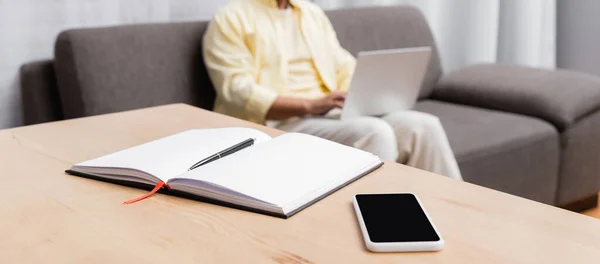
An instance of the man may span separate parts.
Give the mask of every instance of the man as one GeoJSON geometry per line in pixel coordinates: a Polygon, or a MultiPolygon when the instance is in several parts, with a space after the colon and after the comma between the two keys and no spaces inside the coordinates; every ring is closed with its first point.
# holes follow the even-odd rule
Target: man
{"type": "Polygon", "coordinates": [[[285,131],[307,133],[371,152],[384,159],[391,160],[458,179],[462,179],[460,172],[444,131],[437,117],[428,114],[412,111],[391,113],[380,118],[364,117],[346,121],[324,116],[330,111],[343,107],[345,96],[355,65],[355,58],[341,47],[332,26],[323,11],[312,3],[302,0],[234,0],[217,12],[204,37],[204,60],[217,93],[214,111],[258,123],[268,125],[285,131]]]}

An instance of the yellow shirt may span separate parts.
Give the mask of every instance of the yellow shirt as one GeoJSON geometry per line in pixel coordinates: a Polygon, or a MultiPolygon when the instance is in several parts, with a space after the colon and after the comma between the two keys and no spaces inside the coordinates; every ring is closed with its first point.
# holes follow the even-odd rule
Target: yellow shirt
{"type": "Polygon", "coordinates": [[[314,4],[303,0],[290,0],[293,10],[292,14],[298,17],[298,26],[286,19],[288,14],[277,8],[275,0],[234,0],[217,12],[204,37],[203,53],[208,72],[217,93],[214,111],[258,123],[264,124],[266,115],[271,105],[278,95],[288,95],[312,97],[323,91],[333,91],[339,89],[347,89],[355,64],[355,58],[340,46],[334,31],[327,17],[321,9],[314,4]],[[306,49],[297,43],[290,46],[289,41],[298,37],[304,40],[306,49]],[[296,28],[297,32],[289,31],[289,27],[296,28]],[[316,88],[314,81],[318,82],[316,88]]]}
{"type": "Polygon", "coordinates": [[[288,53],[288,68],[285,87],[279,94],[283,96],[298,97],[312,99],[321,97],[325,94],[327,90],[317,70],[311,53],[300,29],[300,14],[297,9],[289,8],[281,11],[282,39],[288,53]]]}

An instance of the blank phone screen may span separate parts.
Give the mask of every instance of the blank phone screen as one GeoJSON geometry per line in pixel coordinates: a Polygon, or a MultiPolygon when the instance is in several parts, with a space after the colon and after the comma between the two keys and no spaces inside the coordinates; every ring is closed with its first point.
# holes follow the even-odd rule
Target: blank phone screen
{"type": "Polygon", "coordinates": [[[360,211],[371,241],[376,243],[395,242],[412,242],[439,241],[440,239],[418,202],[415,196],[411,194],[365,194],[356,196],[360,211]]]}

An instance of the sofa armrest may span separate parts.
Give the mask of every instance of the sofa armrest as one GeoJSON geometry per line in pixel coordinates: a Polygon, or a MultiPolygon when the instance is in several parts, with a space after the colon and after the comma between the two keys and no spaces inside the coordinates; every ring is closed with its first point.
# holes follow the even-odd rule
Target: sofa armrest
{"type": "Polygon", "coordinates": [[[60,120],[64,119],[63,118],[62,108],[59,97],[53,62],[52,60],[43,60],[25,64],[20,67],[21,94],[23,109],[23,116],[25,125],[29,125],[60,120]]]}
{"type": "Polygon", "coordinates": [[[511,66],[491,64],[473,65],[448,74],[440,79],[434,90],[431,98],[435,99],[455,103],[521,114],[541,118],[553,124],[561,131],[569,127],[579,119],[600,109],[600,78],[591,75],[563,70],[548,70],[517,66],[511,66]]]}

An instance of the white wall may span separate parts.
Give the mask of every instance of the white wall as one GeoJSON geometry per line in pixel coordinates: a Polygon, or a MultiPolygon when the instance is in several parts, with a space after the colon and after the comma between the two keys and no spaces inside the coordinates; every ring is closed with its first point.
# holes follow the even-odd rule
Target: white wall
{"type": "Polygon", "coordinates": [[[18,70],[21,64],[40,59],[51,58],[55,39],[59,32],[68,28],[113,25],[131,23],[176,21],[186,20],[209,19],[218,6],[228,0],[0,0],[0,128],[22,125],[19,85],[18,80],[18,70]]]}
{"type": "Polygon", "coordinates": [[[558,37],[557,44],[557,63],[558,67],[571,69],[595,74],[600,76],[600,1],[596,0],[565,0],[563,1],[558,1],[558,12],[557,33],[558,37]]]}

